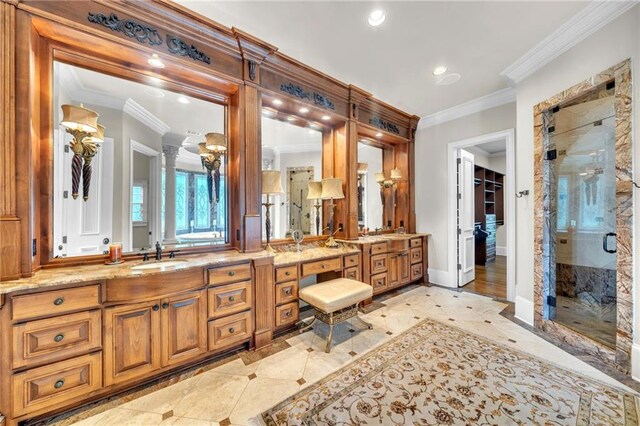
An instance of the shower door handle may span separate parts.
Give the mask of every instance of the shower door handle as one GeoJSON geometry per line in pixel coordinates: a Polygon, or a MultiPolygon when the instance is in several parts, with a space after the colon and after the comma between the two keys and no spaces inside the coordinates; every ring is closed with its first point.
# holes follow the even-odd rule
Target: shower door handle
{"type": "Polygon", "coordinates": [[[609,237],[616,237],[617,235],[616,233],[610,232],[606,233],[603,237],[603,250],[608,253],[616,253],[617,249],[616,248],[612,249],[608,248],[609,237]]]}

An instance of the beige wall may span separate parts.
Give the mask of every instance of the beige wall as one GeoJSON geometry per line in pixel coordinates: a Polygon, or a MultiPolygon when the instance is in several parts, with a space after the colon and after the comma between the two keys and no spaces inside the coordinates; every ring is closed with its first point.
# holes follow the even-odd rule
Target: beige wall
{"type": "Polygon", "coordinates": [[[448,269],[448,213],[447,188],[448,184],[447,155],[447,144],[453,142],[516,127],[516,108],[515,103],[510,103],[442,124],[418,130],[416,137],[416,175],[416,199],[417,231],[432,233],[429,243],[429,263],[430,277],[433,282],[438,284],[447,285],[448,269]]]}

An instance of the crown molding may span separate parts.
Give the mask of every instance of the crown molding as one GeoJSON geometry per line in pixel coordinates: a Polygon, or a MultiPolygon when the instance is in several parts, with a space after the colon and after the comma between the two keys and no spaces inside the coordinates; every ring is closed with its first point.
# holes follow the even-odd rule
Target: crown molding
{"type": "Polygon", "coordinates": [[[65,72],[59,72],[61,85],[72,99],[77,102],[119,110],[123,108],[125,100],[105,93],[104,92],[88,88],[83,84],[74,68],[66,65],[65,72]]]}
{"type": "Polygon", "coordinates": [[[543,67],[550,62],[630,9],[638,4],[638,0],[618,1],[592,1],[578,13],[499,74],[517,84],[543,67]]]}
{"type": "Polygon", "coordinates": [[[513,88],[506,88],[444,110],[422,117],[419,122],[418,129],[422,129],[430,127],[476,113],[485,110],[513,102],[516,100],[516,90],[513,88]]]}
{"type": "Polygon", "coordinates": [[[142,106],[129,97],[125,102],[123,107],[123,111],[131,116],[157,133],[163,135],[169,131],[170,127],[142,106]]]}

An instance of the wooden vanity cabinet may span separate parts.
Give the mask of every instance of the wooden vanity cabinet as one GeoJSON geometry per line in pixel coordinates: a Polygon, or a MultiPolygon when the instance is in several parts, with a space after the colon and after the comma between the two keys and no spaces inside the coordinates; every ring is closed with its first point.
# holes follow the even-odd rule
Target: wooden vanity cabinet
{"type": "MultiPolygon", "coordinates": [[[[298,295],[300,272],[301,265],[296,264],[286,266],[276,267],[274,271],[275,300],[274,319],[274,324],[276,329],[283,329],[296,323],[299,319],[298,295]]],[[[314,269],[324,269],[318,263],[314,269]]],[[[309,266],[305,270],[310,271],[309,266]]]]}

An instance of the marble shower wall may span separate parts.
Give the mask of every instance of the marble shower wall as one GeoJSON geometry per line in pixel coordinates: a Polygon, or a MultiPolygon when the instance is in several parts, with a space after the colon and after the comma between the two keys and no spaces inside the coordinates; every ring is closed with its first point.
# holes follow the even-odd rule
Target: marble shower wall
{"type": "Polygon", "coordinates": [[[632,237],[632,173],[631,116],[632,98],[630,58],[534,106],[534,202],[535,208],[534,231],[534,322],[536,327],[573,346],[609,362],[622,371],[629,373],[631,348],[633,334],[632,325],[633,242],[632,237]],[[554,317],[554,308],[546,304],[548,296],[556,296],[556,273],[563,273],[556,270],[556,245],[555,236],[557,200],[555,194],[556,171],[553,162],[544,159],[544,151],[554,148],[546,130],[553,122],[553,115],[549,112],[554,107],[583,97],[587,99],[594,93],[593,89],[602,84],[615,80],[614,96],[615,118],[615,164],[616,186],[615,207],[617,242],[616,279],[617,307],[617,322],[616,347],[614,351],[549,319],[554,317]]]}

